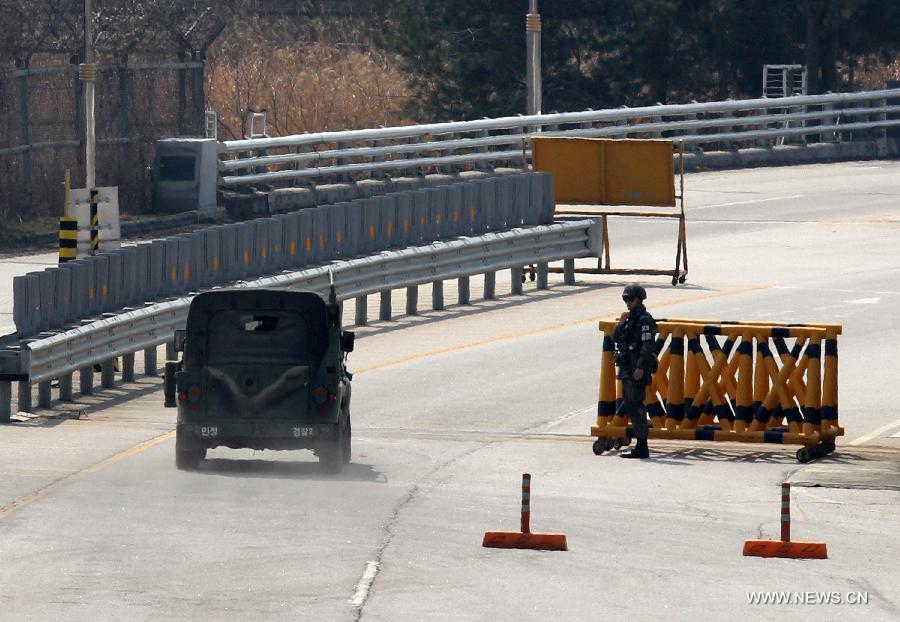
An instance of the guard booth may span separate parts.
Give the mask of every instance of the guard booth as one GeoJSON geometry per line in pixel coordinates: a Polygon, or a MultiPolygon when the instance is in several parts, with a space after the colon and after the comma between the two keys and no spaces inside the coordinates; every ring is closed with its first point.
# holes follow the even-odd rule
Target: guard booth
{"type": "Polygon", "coordinates": [[[157,141],[156,155],[153,170],[153,211],[164,213],[175,213],[196,210],[214,210],[217,204],[217,140],[208,138],[168,138],[157,141]]]}

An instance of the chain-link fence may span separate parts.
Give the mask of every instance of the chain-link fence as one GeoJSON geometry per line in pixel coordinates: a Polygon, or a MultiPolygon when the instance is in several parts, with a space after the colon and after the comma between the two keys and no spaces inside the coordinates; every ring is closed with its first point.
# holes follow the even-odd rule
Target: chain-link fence
{"type": "MultiPolygon", "coordinates": [[[[73,187],[84,187],[84,109],[82,85],[75,64],[0,71],[0,218],[8,222],[37,216],[62,214],[65,169],[71,169],[73,187]]],[[[139,211],[150,206],[149,168],[153,161],[155,140],[163,136],[202,136],[204,116],[204,67],[202,62],[132,64],[123,66],[99,65],[96,85],[97,186],[118,185],[122,211],[139,211]]]]}

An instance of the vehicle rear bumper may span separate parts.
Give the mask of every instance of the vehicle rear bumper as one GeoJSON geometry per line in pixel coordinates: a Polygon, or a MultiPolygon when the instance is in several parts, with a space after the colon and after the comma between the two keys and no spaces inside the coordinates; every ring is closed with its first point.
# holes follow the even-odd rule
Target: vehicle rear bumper
{"type": "Polygon", "coordinates": [[[314,448],[319,444],[333,440],[338,435],[338,426],[334,423],[316,423],[289,421],[216,421],[183,423],[178,426],[183,439],[189,439],[199,447],[213,448],[219,446],[237,448],[272,449],[291,449],[314,448]]]}

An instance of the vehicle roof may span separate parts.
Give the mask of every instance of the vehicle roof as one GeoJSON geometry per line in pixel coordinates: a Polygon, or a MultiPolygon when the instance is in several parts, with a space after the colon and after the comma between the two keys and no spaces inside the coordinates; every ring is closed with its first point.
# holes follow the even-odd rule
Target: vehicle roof
{"type": "Polygon", "coordinates": [[[215,290],[199,294],[191,301],[186,327],[188,333],[205,330],[210,317],[218,311],[227,310],[273,310],[280,309],[291,310],[310,317],[320,317],[324,326],[325,320],[326,304],[322,297],[313,292],[291,291],[267,289],[236,288],[215,290]]]}

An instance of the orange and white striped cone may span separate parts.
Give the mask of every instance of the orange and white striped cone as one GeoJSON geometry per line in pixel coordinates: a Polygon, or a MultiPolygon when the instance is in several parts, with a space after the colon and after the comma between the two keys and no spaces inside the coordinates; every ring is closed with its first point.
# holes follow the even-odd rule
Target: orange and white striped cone
{"type": "Polygon", "coordinates": [[[508,548],[546,550],[567,550],[566,536],[562,534],[538,533],[530,533],[530,507],[531,475],[525,472],[522,476],[522,496],[520,526],[521,532],[500,532],[490,531],[485,533],[483,541],[483,547],[496,548],[508,548]]]}
{"type": "Polygon", "coordinates": [[[782,483],[781,510],[781,540],[747,540],[744,545],[743,556],[774,557],[801,559],[827,559],[827,548],[825,542],[805,542],[791,541],[790,496],[790,483],[782,483]]]}

